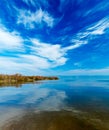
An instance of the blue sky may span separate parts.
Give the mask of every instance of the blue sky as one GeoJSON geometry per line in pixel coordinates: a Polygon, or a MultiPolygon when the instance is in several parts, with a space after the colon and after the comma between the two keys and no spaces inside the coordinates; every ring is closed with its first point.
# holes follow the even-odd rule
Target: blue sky
{"type": "Polygon", "coordinates": [[[0,0],[0,73],[19,73],[31,75],[35,74],[42,75],[87,75],[108,75],[109,73],[109,0],[18,0],[0,0]]]}

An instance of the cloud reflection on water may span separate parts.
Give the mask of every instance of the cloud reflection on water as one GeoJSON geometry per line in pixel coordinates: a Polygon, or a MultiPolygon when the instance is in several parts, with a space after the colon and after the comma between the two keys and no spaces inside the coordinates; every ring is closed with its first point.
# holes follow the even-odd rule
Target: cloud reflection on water
{"type": "Polygon", "coordinates": [[[99,111],[104,112],[108,112],[108,108],[109,104],[108,105],[109,98],[108,93],[109,95],[109,86],[108,82],[99,81],[98,79],[94,79],[78,78],[70,77],[72,78],[62,78],[58,81],[44,81],[40,84],[29,84],[21,85],[23,86],[18,88],[12,87],[4,87],[0,88],[0,125],[9,120],[13,118],[20,117],[21,117],[30,112],[36,113],[40,112],[49,111],[57,111],[66,110],[77,114],[86,112],[90,114],[90,112],[96,112],[96,110],[99,114],[99,111]]]}
{"type": "Polygon", "coordinates": [[[65,92],[63,91],[59,91],[55,89],[52,89],[40,87],[40,85],[36,86],[28,85],[25,87],[25,84],[22,88],[1,88],[0,91],[0,122],[2,122],[2,123],[7,120],[14,117],[18,116],[23,116],[26,112],[30,111],[34,112],[43,111],[58,111],[65,107],[65,101],[64,101],[67,97],[65,92]]]}

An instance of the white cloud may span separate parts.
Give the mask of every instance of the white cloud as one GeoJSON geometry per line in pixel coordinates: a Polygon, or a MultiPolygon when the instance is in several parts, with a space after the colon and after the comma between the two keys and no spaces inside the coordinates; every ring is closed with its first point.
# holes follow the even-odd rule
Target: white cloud
{"type": "Polygon", "coordinates": [[[37,3],[33,0],[23,0],[26,4],[30,5],[30,4],[34,6],[37,5],[34,3],[37,3]]]}
{"type": "Polygon", "coordinates": [[[42,42],[37,39],[31,39],[31,41],[33,44],[33,46],[31,47],[33,54],[44,58],[45,58],[46,60],[47,58],[50,63],[52,67],[61,66],[59,65],[64,65],[68,59],[67,57],[67,53],[70,49],[71,50],[78,48],[83,45],[88,43],[85,41],[75,40],[77,39],[70,41],[74,44],[66,47],[62,47],[62,46],[58,44],[52,45],[54,44],[46,43],[42,42]]]}
{"type": "Polygon", "coordinates": [[[28,6],[32,6],[36,8],[37,6],[38,8],[43,6],[44,7],[46,8],[50,6],[48,0],[23,0],[23,2],[25,2],[28,6]]]}
{"type": "Polygon", "coordinates": [[[0,56],[0,73],[15,73],[19,72],[19,73],[23,71],[21,70],[28,70],[28,68],[32,69],[30,68],[31,66],[29,64],[25,63],[20,63],[23,59],[11,57],[0,56]]]}
{"type": "MultiPolygon", "coordinates": [[[[31,39],[27,41],[32,43],[32,45],[27,47],[30,51],[30,54],[22,54],[20,53],[14,54],[14,58],[13,56],[4,57],[6,56],[0,56],[0,68],[1,72],[0,73],[17,73],[17,72],[21,73],[25,71],[26,72],[27,70],[27,73],[41,73],[41,71],[45,70],[59,66],[64,65],[67,61],[68,59],[66,55],[69,50],[77,48],[84,44],[86,44],[82,42],[77,40],[73,41],[72,42],[76,43],[72,45],[71,46],[63,47],[61,45],[57,44],[54,45],[50,43],[46,43],[39,41],[41,40],[35,39],[31,39]]],[[[1,44],[4,45],[0,47],[1,51],[6,50],[12,49],[10,50],[12,51],[17,51],[18,49],[22,50],[22,49],[26,51],[25,45],[24,47],[22,43],[25,40],[20,37],[20,36],[14,33],[11,33],[2,29],[2,32],[0,29],[1,38],[0,40],[2,41],[1,44]]]]}
{"type": "Polygon", "coordinates": [[[88,41],[86,40],[74,39],[72,39],[71,42],[74,43],[73,45],[63,48],[68,51],[68,50],[72,50],[78,48],[83,45],[88,43],[88,41]]]}
{"type": "MultiPolygon", "coordinates": [[[[87,27],[79,32],[74,36],[73,35],[71,41],[72,45],[64,47],[63,47],[59,44],[55,44],[43,42],[37,39],[31,39],[27,41],[32,43],[31,47],[29,44],[28,48],[30,52],[30,54],[23,54],[17,53],[19,54],[13,54],[17,57],[15,59],[12,55],[12,57],[5,57],[1,56],[0,59],[0,68],[1,72],[0,73],[14,73],[18,72],[21,73],[25,71],[26,72],[30,74],[35,73],[39,74],[46,70],[59,66],[64,65],[67,61],[68,59],[67,54],[69,50],[72,50],[80,47],[83,45],[88,44],[89,41],[91,37],[96,34],[103,34],[108,26],[108,20],[105,18],[92,25],[87,27]],[[101,33],[94,33],[94,31],[98,32],[96,31],[100,28],[102,29],[101,33]]],[[[10,32],[3,28],[1,28],[0,31],[0,41],[2,46],[0,46],[0,51],[6,50],[10,50],[15,51],[25,49],[23,45],[23,43],[24,39],[20,37],[17,33],[13,32],[10,32]]],[[[41,12],[37,14],[39,24],[41,21],[43,16],[42,12],[38,11],[41,12]]],[[[74,74],[81,72],[76,70],[74,70],[74,74]]],[[[24,24],[26,24],[29,22],[25,21],[24,24]]],[[[85,73],[88,71],[84,70],[84,74],[85,73]]],[[[33,15],[33,21],[35,20],[33,15]]],[[[28,24],[31,24],[31,20],[30,18],[30,23],[28,24]]]]}
{"type": "Polygon", "coordinates": [[[64,65],[68,59],[66,56],[67,51],[71,50],[69,49],[74,49],[80,46],[79,44],[73,47],[73,45],[65,48],[58,44],[54,45],[53,44],[40,42],[39,40],[35,39],[31,39],[31,42],[34,44],[31,46],[29,46],[30,51],[31,49],[31,54],[22,54],[18,53],[14,59],[13,55],[12,57],[5,57],[1,56],[0,58],[0,62],[1,66],[0,67],[1,73],[13,73],[17,72],[22,73],[20,72],[26,71],[31,74],[34,73],[38,73],[38,74],[42,73],[41,71],[45,70],[59,66],[64,65]]]}
{"type": "Polygon", "coordinates": [[[102,19],[98,22],[93,25],[86,30],[89,31],[91,35],[101,35],[105,33],[105,29],[108,29],[109,27],[109,18],[107,18],[109,17],[102,19]]]}
{"type": "MultiPolygon", "coordinates": [[[[88,44],[88,42],[93,35],[95,35],[94,31],[96,31],[100,28],[102,29],[101,33],[96,33],[98,34],[102,34],[108,26],[108,23],[106,19],[102,19],[102,20],[94,24],[89,27],[89,26],[86,28],[77,33],[76,35],[72,37],[71,41],[72,45],[64,47],[63,48],[60,44],[56,44],[54,45],[51,43],[42,42],[39,40],[34,38],[34,39],[27,40],[33,44],[30,46],[28,46],[29,51],[30,49],[30,54],[20,54],[20,53],[16,55],[16,58],[10,57],[0,57],[0,68],[1,72],[11,73],[27,71],[29,73],[40,73],[44,70],[46,70],[59,66],[64,65],[67,61],[68,59],[67,54],[69,50],[72,50],[80,47],[83,45],[88,44]],[[8,62],[8,66],[7,64],[8,62]]],[[[10,49],[13,51],[23,48],[24,49],[22,42],[25,41],[19,35],[15,33],[11,33],[5,29],[0,29],[0,41],[2,45],[0,48],[1,50],[5,49],[10,49]]],[[[85,70],[83,70],[78,72],[78,70],[74,70],[74,74],[85,71],[84,72],[84,74],[87,73],[85,74],[90,73],[85,70]]],[[[38,13],[38,18],[39,18],[37,22],[41,22],[42,14],[38,13]]],[[[33,18],[35,21],[34,17],[33,18]]]]}
{"type": "Polygon", "coordinates": [[[22,51],[23,47],[22,49],[23,46],[22,42],[23,44],[23,39],[15,32],[10,32],[4,28],[2,26],[0,29],[0,52],[5,50],[18,51],[22,51]]]}
{"type": "Polygon", "coordinates": [[[17,23],[19,24],[23,24],[26,28],[30,29],[35,28],[35,24],[38,24],[39,27],[44,26],[45,23],[48,27],[53,27],[54,23],[54,19],[48,12],[44,11],[40,8],[40,9],[35,12],[32,12],[28,10],[19,10],[19,14],[17,23]]]}
{"type": "Polygon", "coordinates": [[[71,70],[64,72],[62,72],[62,75],[109,75],[109,68],[107,67],[108,68],[96,69],[79,69],[71,70]]]}
{"type": "Polygon", "coordinates": [[[77,34],[78,38],[82,39],[85,38],[90,38],[94,36],[95,35],[101,35],[105,33],[106,29],[108,29],[109,27],[109,17],[104,17],[103,19],[99,20],[99,21],[94,23],[89,26],[88,26],[83,30],[82,30],[77,34]]]}
{"type": "Polygon", "coordinates": [[[22,55],[22,54],[18,56],[14,58],[15,57],[9,57],[1,56],[0,59],[0,73],[22,73],[31,74],[33,73],[40,74],[42,73],[41,70],[50,68],[50,64],[49,63],[46,59],[38,57],[39,56],[29,55],[22,55]]]}
{"type": "Polygon", "coordinates": [[[86,27],[78,32],[76,35],[72,36],[71,41],[70,42],[74,44],[65,48],[66,50],[70,50],[75,49],[81,46],[89,43],[90,41],[91,40],[95,38],[94,36],[102,35],[103,34],[107,32],[105,32],[107,28],[108,30],[109,28],[109,18],[107,17],[106,17],[102,19],[101,20],[93,24],[91,24],[91,25],[86,27]]]}
{"type": "Polygon", "coordinates": [[[45,58],[33,55],[29,55],[28,54],[24,55],[20,55],[20,59],[23,59],[23,63],[27,63],[34,71],[36,67],[36,71],[38,69],[47,69],[51,67],[50,64],[46,58],[45,60],[45,58]]]}
{"type": "Polygon", "coordinates": [[[32,42],[34,46],[33,47],[33,48],[36,52],[37,54],[43,57],[48,58],[51,60],[56,60],[60,58],[60,57],[64,55],[64,51],[61,49],[61,45],[57,44],[55,45],[49,44],[51,43],[46,43],[40,42],[40,41],[36,39],[32,39],[32,42]]]}
{"type": "MultiPolygon", "coordinates": [[[[108,30],[109,26],[109,18],[107,17],[104,18],[97,22],[89,26],[88,26],[81,30],[73,36],[71,36],[70,44],[71,42],[73,45],[68,46],[64,48],[63,47],[64,52],[68,52],[67,51],[75,49],[81,47],[83,45],[88,44],[90,40],[95,38],[94,36],[95,34],[95,36],[104,34],[107,28],[108,30]]],[[[67,26],[64,31],[63,29],[64,32],[66,32],[66,30],[67,26]]],[[[63,35],[62,37],[59,38],[62,39],[63,39],[63,35]]]]}
{"type": "Polygon", "coordinates": [[[31,40],[33,44],[32,48],[31,48],[34,52],[34,54],[49,60],[53,67],[61,65],[64,65],[66,63],[67,59],[65,56],[66,55],[66,51],[61,47],[62,46],[58,44],[54,45],[53,44],[40,42],[39,40],[35,39],[31,39],[31,40]]]}
{"type": "MultiPolygon", "coordinates": [[[[62,46],[58,44],[54,45],[53,44],[40,42],[39,40],[35,39],[31,39],[31,42],[34,44],[31,46],[29,46],[30,51],[31,49],[31,54],[19,54],[21,53],[16,54],[16,57],[11,56],[9,57],[1,56],[0,59],[0,68],[1,72],[0,73],[14,73],[18,72],[21,73],[25,71],[25,72],[30,73],[30,74],[35,73],[39,74],[42,73],[41,71],[45,70],[59,66],[64,65],[68,59],[66,56],[67,51],[72,48],[70,47],[66,48],[60,47],[62,46]]],[[[12,50],[14,49],[13,47],[12,50]]],[[[77,47],[79,47],[78,45],[77,47]]]]}

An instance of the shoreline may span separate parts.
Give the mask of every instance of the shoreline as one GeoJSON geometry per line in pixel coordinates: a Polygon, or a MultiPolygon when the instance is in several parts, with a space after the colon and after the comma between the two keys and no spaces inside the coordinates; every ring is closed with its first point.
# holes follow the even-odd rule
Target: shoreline
{"type": "Polygon", "coordinates": [[[36,75],[32,76],[28,76],[19,74],[7,75],[9,74],[0,74],[0,86],[14,85],[19,86],[23,84],[29,83],[33,83],[37,81],[44,80],[58,80],[59,78],[55,76],[34,76],[36,75]]]}

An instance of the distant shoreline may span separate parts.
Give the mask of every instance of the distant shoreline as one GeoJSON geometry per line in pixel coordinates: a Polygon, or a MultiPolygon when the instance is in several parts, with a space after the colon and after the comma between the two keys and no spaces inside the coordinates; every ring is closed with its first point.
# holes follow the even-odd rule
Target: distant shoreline
{"type": "Polygon", "coordinates": [[[55,76],[27,76],[19,74],[7,75],[9,74],[0,74],[0,86],[2,86],[10,84],[11,85],[12,83],[12,85],[16,84],[20,85],[18,84],[32,83],[33,83],[40,80],[58,80],[59,78],[55,76]]]}

